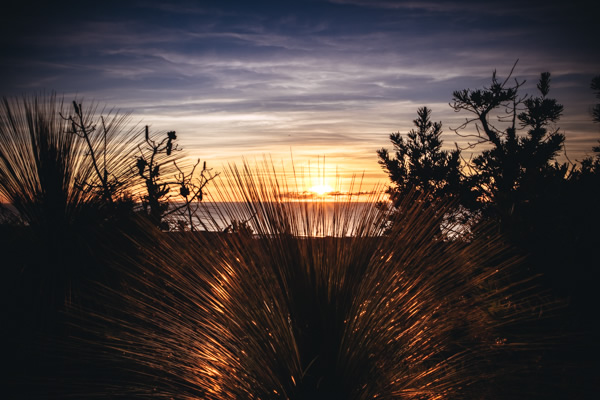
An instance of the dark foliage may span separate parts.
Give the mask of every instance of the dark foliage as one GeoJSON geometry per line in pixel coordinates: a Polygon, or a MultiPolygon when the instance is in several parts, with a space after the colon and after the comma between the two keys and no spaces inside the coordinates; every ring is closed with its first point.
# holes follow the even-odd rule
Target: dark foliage
{"type": "MultiPolygon", "coordinates": [[[[395,152],[395,157],[391,157],[387,149],[378,150],[379,162],[388,174],[394,186],[387,190],[393,197],[397,194],[420,193],[429,201],[449,199],[457,195],[461,183],[460,160],[460,154],[459,150],[449,151],[442,150],[442,142],[441,138],[442,126],[440,122],[432,122],[430,119],[432,111],[425,106],[417,110],[418,118],[413,121],[417,129],[411,130],[407,135],[407,139],[403,138],[399,133],[391,134],[390,138],[395,152]]],[[[395,201],[402,201],[396,196],[395,201]]]]}
{"type": "MultiPolygon", "coordinates": [[[[68,324],[67,314],[80,312],[84,302],[82,297],[91,283],[111,288],[120,285],[121,279],[109,266],[124,259],[135,259],[142,244],[132,238],[140,238],[153,228],[139,221],[136,202],[141,187],[136,177],[135,156],[140,131],[130,124],[127,116],[110,111],[97,114],[95,106],[85,107],[75,100],[70,108],[54,95],[19,99],[4,99],[0,107],[0,201],[8,203],[1,205],[0,236],[0,251],[3,276],[2,294],[7,313],[3,326],[11,344],[5,355],[11,370],[8,379],[8,398],[63,398],[65,377],[78,375],[80,371],[88,371],[86,364],[68,343],[74,328],[68,324]]],[[[196,183],[191,183],[192,175],[173,165],[174,183],[182,188],[189,187],[191,193],[181,193],[182,198],[196,199],[198,193],[196,183]]],[[[171,143],[165,150],[171,153],[175,149],[171,143]]],[[[169,133],[169,144],[174,140],[173,133],[169,133]]]]}
{"type": "Polygon", "coordinates": [[[140,154],[136,160],[136,170],[138,177],[142,179],[145,188],[145,192],[142,197],[142,204],[144,211],[153,224],[163,229],[168,230],[168,225],[163,219],[164,215],[168,212],[169,203],[168,201],[171,189],[169,183],[164,180],[164,176],[172,175],[175,171],[174,164],[177,158],[173,153],[175,140],[177,139],[175,131],[170,131],[160,138],[151,137],[149,133],[149,127],[145,126],[143,147],[140,146],[140,154]]]}
{"type": "MultiPolygon", "coordinates": [[[[549,73],[542,73],[537,86],[539,94],[535,96],[521,95],[520,90],[524,82],[516,80],[510,85],[510,76],[501,82],[494,72],[491,85],[482,89],[465,89],[454,92],[451,107],[457,112],[467,112],[470,116],[454,131],[469,141],[470,150],[484,144],[484,150],[459,167],[462,177],[462,187],[457,198],[471,218],[471,233],[476,237],[483,235],[480,227],[490,228],[502,235],[498,238],[524,255],[525,261],[519,275],[523,277],[540,274],[542,284],[556,296],[570,301],[567,310],[555,322],[554,326],[562,337],[548,354],[549,362],[563,365],[564,375],[577,384],[564,384],[564,392],[555,393],[556,398],[568,397],[567,391],[577,389],[590,394],[595,386],[587,381],[591,378],[590,368],[599,353],[593,324],[588,317],[598,308],[594,275],[597,268],[597,245],[600,241],[600,216],[597,211],[597,202],[600,197],[600,157],[588,157],[578,165],[557,162],[557,157],[562,150],[565,137],[555,125],[562,115],[563,106],[549,96],[551,79],[549,73]]],[[[429,178],[426,172],[422,178],[412,178],[407,170],[396,169],[390,176],[393,183],[429,178]]],[[[595,77],[591,88],[600,94],[600,81],[595,77]]],[[[403,191],[398,184],[398,194],[403,191]]]]}
{"type": "Polygon", "coordinates": [[[451,107],[456,111],[465,111],[474,115],[456,130],[459,134],[470,125],[475,125],[477,144],[488,143],[492,148],[483,151],[466,166],[467,183],[475,198],[475,203],[465,204],[469,209],[482,212],[485,218],[494,218],[500,223],[500,227],[509,229],[522,218],[527,218],[528,208],[543,200],[539,196],[542,189],[565,176],[568,167],[553,164],[564,143],[564,136],[556,129],[549,130],[549,126],[560,118],[563,107],[554,100],[547,97],[550,86],[550,73],[542,73],[537,87],[541,95],[537,97],[519,97],[519,89],[522,83],[517,81],[514,86],[507,86],[508,79],[501,83],[494,73],[490,87],[485,89],[454,91],[451,107]],[[500,127],[490,121],[491,115],[500,114],[498,122],[506,127],[500,127]],[[525,134],[518,134],[519,130],[525,130],[525,134]]]}
{"type": "Polygon", "coordinates": [[[177,225],[185,230],[194,230],[196,224],[193,219],[193,215],[198,207],[197,203],[203,201],[203,189],[215,177],[204,161],[201,171],[198,167],[201,160],[197,160],[193,166],[180,167],[183,155],[175,142],[177,138],[175,131],[150,135],[148,126],[145,127],[143,144],[139,148],[139,154],[136,159],[135,168],[138,178],[141,178],[144,190],[140,197],[141,203],[144,213],[153,224],[163,230],[169,230],[171,227],[168,220],[169,216],[178,216],[177,225]],[[170,204],[175,200],[179,200],[179,204],[170,204]]]}

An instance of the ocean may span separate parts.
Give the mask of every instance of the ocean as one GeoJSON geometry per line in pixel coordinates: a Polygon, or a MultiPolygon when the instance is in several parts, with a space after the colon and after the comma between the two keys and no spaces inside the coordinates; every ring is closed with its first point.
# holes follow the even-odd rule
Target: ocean
{"type": "MultiPolygon", "coordinates": [[[[359,202],[299,201],[297,202],[271,203],[222,202],[205,202],[197,203],[192,206],[192,223],[195,230],[221,232],[239,229],[251,229],[252,233],[273,234],[273,229],[291,233],[298,236],[312,236],[317,237],[334,236],[341,237],[354,236],[367,233],[370,237],[378,231],[377,224],[382,224],[383,212],[370,202],[359,202]]],[[[186,209],[171,214],[168,221],[173,230],[190,229],[190,219],[186,209]]],[[[177,209],[182,203],[172,203],[171,210],[177,209]]]]}

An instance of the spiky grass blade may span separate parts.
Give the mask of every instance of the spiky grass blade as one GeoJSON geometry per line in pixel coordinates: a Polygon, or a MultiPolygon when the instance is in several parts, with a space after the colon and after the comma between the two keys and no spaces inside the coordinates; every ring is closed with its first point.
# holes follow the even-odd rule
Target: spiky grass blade
{"type": "Polygon", "coordinates": [[[136,138],[134,127],[128,126],[128,116],[110,112],[98,119],[95,106],[86,107],[82,112],[82,123],[95,129],[89,134],[89,143],[71,131],[70,122],[66,117],[71,112],[62,100],[53,95],[17,99],[4,98],[0,106],[0,194],[2,201],[11,203],[15,207],[23,221],[30,225],[43,225],[55,230],[71,224],[84,207],[97,199],[98,193],[93,189],[99,187],[99,177],[97,172],[110,174],[111,182],[116,182],[113,188],[115,197],[128,189],[127,185],[132,185],[132,155],[136,148],[133,143],[136,138]],[[97,157],[97,165],[93,166],[91,152],[97,157]]]}
{"type": "MultiPolygon", "coordinates": [[[[325,202],[293,203],[284,195],[287,189],[276,172],[245,165],[241,170],[231,166],[223,184],[215,186],[218,200],[244,200],[224,205],[224,214],[214,221],[215,225],[224,219],[246,221],[255,233],[155,234],[138,244],[143,257],[120,264],[125,283],[119,288],[107,287],[93,293],[99,297],[103,312],[85,314],[79,321],[93,337],[87,342],[102,349],[101,361],[113,363],[132,374],[114,389],[126,397],[141,396],[189,399],[447,399],[483,397],[482,386],[506,372],[505,355],[513,347],[498,339],[503,325],[519,320],[531,311],[529,292],[518,290],[519,285],[503,285],[498,277],[517,261],[494,241],[451,242],[438,239],[445,210],[423,207],[419,198],[407,198],[392,231],[384,235],[386,215],[375,198],[359,207],[350,201],[334,209],[333,215],[325,215],[325,202]]],[[[100,381],[97,387],[114,387],[115,382],[100,381]]],[[[98,389],[100,397],[108,392],[98,389]]]]}

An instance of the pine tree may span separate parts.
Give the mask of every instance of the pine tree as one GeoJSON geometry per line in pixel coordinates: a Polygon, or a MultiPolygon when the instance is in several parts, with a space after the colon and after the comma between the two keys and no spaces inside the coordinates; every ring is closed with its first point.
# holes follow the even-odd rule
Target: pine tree
{"type": "Polygon", "coordinates": [[[431,122],[431,109],[423,107],[417,110],[418,117],[413,121],[416,128],[411,130],[405,139],[400,133],[391,134],[390,139],[394,147],[395,157],[391,156],[387,149],[383,148],[378,150],[379,162],[388,174],[393,185],[387,190],[396,203],[404,196],[414,192],[426,194],[425,198],[430,202],[436,199],[455,197],[458,193],[461,180],[460,163],[460,150],[447,151],[442,149],[442,142],[441,138],[442,128],[441,122],[431,122]]]}
{"type": "Polygon", "coordinates": [[[514,224],[521,224],[520,219],[528,219],[528,210],[539,201],[543,202],[544,193],[555,187],[554,183],[562,181],[569,171],[568,164],[559,165],[555,158],[562,149],[565,138],[553,124],[559,120],[564,107],[554,99],[547,98],[550,87],[550,73],[544,71],[541,75],[537,88],[541,92],[539,97],[519,97],[519,90],[524,82],[515,81],[514,86],[507,86],[508,78],[501,83],[494,72],[491,87],[476,90],[466,89],[454,92],[451,106],[456,112],[466,111],[474,115],[456,130],[459,135],[466,126],[474,125],[477,133],[473,135],[477,140],[477,144],[487,143],[491,147],[474,158],[469,166],[467,183],[477,200],[468,207],[483,212],[484,216],[499,221],[501,227],[511,230],[514,224]],[[499,114],[498,122],[491,122],[491,116],[499,114]]]}

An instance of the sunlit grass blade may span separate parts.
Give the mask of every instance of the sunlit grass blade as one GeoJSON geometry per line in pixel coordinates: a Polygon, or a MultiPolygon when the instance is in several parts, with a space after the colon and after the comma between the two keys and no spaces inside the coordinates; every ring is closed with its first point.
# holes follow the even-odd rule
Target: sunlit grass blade
{"type": "MultiPolygon", "coordinates": [[[[219,219],[246,221],[252,230],[223,233],[168,234],[156,232],[139,241],[140,257],[131,257],[118,268],[124,278],[121,287],[102,287],[93,293],[101,311],[87,312],[76,321],[91,337],[84,348],[99,349],[99,359],[121,367],[120,377],[130,375],[121,386],[121,395],[165,398],[256,399],[445,399],[485,397],[486,384],[513,369],[511,352],[528,348],[516,333],[508,337],[504,327],[530,317],[540,304],[526,282],[502,283],[518,260],[493,238],[471,242],[443,240],[439,233],[445,210],[425,207],[419,198],[407,197],[390,230],[386,227],[387,213],[376,196],[358,206],[350,201],[337,207],[332,214],[322,212],[326,202],[292,202],[284,195],[289,189],[269,163],[253,168],[232,166],[214,186],[213,199],[228,201],[219,219]]],[[[106,394],[101,380],[96,389],[99,396],[106,394]]]]}

